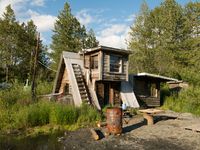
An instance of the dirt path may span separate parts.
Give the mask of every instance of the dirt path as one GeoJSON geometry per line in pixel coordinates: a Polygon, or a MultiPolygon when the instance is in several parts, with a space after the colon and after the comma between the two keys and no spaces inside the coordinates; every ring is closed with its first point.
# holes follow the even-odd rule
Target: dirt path
{"type": "Polygon", "coordinates": [[[146,126],[141,115],[135,116],[131,119],[127,125],[124,125],[123,134],[119,136],[114,136],[112,135],[106,138],[103,138],[98,141],[94,141],[91,136],[89,129],[81,129],[77,131],[71,132],[66,132],[65,136],[62,138],[61,143],[63,143],[65,149],[69,149],[96,150],[109,149],[144,150],[153,150],[157,149],[170,150],[200,150],[200,132],[194,132],[189,130],[185,130],[185,127],[196,124],[200,126],[200,118],[195,117],[190,114],[186,113],[184,114],[180,114],[168,111],[168,112],[155,116],[155,124],[150,126],[146,126]]]}

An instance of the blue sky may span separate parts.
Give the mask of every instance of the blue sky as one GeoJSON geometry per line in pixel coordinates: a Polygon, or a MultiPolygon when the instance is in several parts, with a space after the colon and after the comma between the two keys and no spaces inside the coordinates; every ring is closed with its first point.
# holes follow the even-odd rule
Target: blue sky
{"type": "MultiPolygon", "coordinates": [[[[126,48],[126,39],[128,39],[128,34],[131,25],[133,25],[134,20],[139,11],[141,4],[144,0],[101,0],[97,1],[93,0],[68,0],[67,2],[70,4],[73,15],[77,17],[80,22],[85,25],[87,29],[92,28],[95,32],[96,36],[102,46],[103,45],[110,46],[120,48],[126,48]]],[[[52,30],[57,16],[62,9],[66,0],[0,0],[0,15],[5,11],[5,7],[10,3],[14,10],[17,18],[21,22],[25,22],[31,19],[35,22],[42,37],[43,42],[48,45],[51,43],[52,30]]],[[[146,0],[146,1],[151,9],[159,5],[163,0],[146,0]]],[[[176,0],[179,4],[183,5],[189,2],[191,0],[176,0]]]]}

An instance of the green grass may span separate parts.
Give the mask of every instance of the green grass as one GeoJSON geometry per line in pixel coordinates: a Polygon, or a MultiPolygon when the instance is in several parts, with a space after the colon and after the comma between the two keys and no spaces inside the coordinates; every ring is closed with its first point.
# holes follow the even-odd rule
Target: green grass
{"type": "Polygon", "coordinates": [[[196,115],[200,116],[200,87],[195,87],[191,86],[190,88],[182,90],[179,94],[178,96],[171,96],[166,98],[163,107],[164,109],[168,109],[173,110],[177,112],[189,112],[196,115]]]}
{"type": "MultiPolygon", "coordinates": [[[[81,127],[92,125],[97,121],[101,119],[101,115],[96,109],[91,106],[84,104],[80,107],[76,107],[69,105],[65,105],[55,102],[49,102],[48,100],[40,99],[36,102],[31,102],[30,88],[24,89],[23,85],[15,84],[12,88],[5,90],[0,90],[0,131],[5,132],[12,130],[26,130],[30,128],[35,128],[38,132],[40,127],[42,130],[45,126],[51,130],[52,126],[66,129],[70,130],[74,130],[81,127]]],[[[40,94],[44,93],[48,91],[44,89],[44,86],[40,85],[40,90],[41,88],[40,94]]],[[[47,86],[47,84],[44,85],[47,86]]]]}

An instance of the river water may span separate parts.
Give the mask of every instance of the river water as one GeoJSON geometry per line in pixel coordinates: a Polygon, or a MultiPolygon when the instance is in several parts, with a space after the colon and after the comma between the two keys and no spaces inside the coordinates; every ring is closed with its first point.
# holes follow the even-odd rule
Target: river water
{"type": "Polygon", "coordinates": [[[58,141],[60,136],[61,138],[62,134],[58,133],[57,134],[49,135],[40,135],[36,137],[16,138],[18,137],[12,136],[0,136],[0,150],[63,150],[66,148],[59,142],[58,141]]]}

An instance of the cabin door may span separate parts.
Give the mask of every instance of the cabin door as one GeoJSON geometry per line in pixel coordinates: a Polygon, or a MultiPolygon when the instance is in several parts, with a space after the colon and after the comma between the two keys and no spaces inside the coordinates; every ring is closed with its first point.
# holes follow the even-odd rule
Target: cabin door
{"type": "Polygon", "coordinates": [[[96,87],[96,92],[100,106],[103,107],[109,104],[109,88],[111,86],[107,83],[97,82],[96,87]]]}
{"type": "Polygon", "coordinates": [[[120,89],[121,85],[120,82],[97,82],[96,87],[96,91],[100,106],[103,107],[109,104],[117,106],[120,106],[121,104],[120,89]]]}
{"type": "Polygon", "coordinates": [[[110,87],[109,83],[105,83],[104,86],[104,104],[107,105],[109,104],[109,95],[110,87]]]}
{"type": "Polygon", "coordinates": [[[120,82],[112,82],[114,83],[110,83],[110,104],[117,106],[121,106],[121,103],[120,90],[121,85],[120,82]]]}

